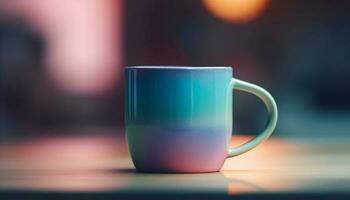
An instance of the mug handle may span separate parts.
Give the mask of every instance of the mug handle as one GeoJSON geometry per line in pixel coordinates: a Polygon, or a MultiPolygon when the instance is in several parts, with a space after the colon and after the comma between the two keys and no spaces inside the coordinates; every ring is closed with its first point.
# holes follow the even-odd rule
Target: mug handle
{"type": "Polygon", "coordinates": [[[239,155],[244,153],[252,149],[267,139],[272,133],[276,126],[278,116],[278,112],[277,107],[275,101],[271,95],[266,90],[259,86],[240,80],[232,78],[231,82],[230,83],[230,88],[238,90],[247,92],[255,95],[259,97],[264,103],[267,108],[269,116],[269,119],[267,124],[264,130],[254,138],[247,142],[237,147],[231,148],[230,148],[228,153],[228,157],[231,157],[239,155]]]}

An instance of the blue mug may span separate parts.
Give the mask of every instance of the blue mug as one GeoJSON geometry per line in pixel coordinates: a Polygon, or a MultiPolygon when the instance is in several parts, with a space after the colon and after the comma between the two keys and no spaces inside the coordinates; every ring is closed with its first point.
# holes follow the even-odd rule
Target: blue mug
{"type": "Polygon", "coordinates": [[[138,171],[147,172],[176,172],[180,173],[201,172],[212,172],[219,171],[226,158],[236,156],[251,150],[270,136],[276,126],[278,114],[276,104],[272,96],[264,89],[256,85],[232,78],[232,67],[198,67],[176,66],[134,66],[125,68],[126,103],[125,108],[125,120],[127,141],[133,162],[138,171]],[[248,92],[259,97],[266,105],[269,115],[269,121],[264,130],[254,138],[243,145],[233,148],[229,147],[232,130],[232,89],[248,92]]]}

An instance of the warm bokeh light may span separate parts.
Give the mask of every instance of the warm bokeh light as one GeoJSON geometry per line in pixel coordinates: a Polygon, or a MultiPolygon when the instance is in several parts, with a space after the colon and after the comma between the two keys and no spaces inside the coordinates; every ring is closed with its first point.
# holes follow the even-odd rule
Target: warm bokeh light
{"type": "Polygon", "coordinates": [[[205,7],[215,16],[220,19],[228,22],[239,23],[245,23],[253,20],[261,14],[264,10],[268,4],[269,0],[203,0],[205,7]]]}
{"type": "MultiPolygon", "coordinates": [[[[294,179],[292,175],[287,170],[295,170],[295,164],[294,166],[293,161],[306,151],[301,146],[297,146],[284,140],[276,138],[271,138],[253,150],[241,156],[227,159],[221,171],[226,178],[230,180],[230,184],[228,186],[228,194],[238,194],[251,192],[274,191],[282,191],[302,185],[299,180],[294,179]]],[[[232,146],[237,146],[249,140],[251,137],[241,136],[234,136],[232,140],[232,146]]]]}
{"type": "MultiPolygon", "coordinates": [[[[275,138],[271,138],[266,141],[252,150],[248,152],[241,156],[230,158],[226,160],[222,170],[226,171],[235,170],[272,170],[279,169],[283,166],[287,165],[289,160],[292,158],[291,155],[296,155],[304,151],[299,147],[294,146],[293,144],[281,139],[275,138]],[[286,155],[290,155],[289,157],[284,156],[286,155]]],[[[238,146],[251,139],[251,137],[247,136],[233,136],[231,146],[238,146]]]]}

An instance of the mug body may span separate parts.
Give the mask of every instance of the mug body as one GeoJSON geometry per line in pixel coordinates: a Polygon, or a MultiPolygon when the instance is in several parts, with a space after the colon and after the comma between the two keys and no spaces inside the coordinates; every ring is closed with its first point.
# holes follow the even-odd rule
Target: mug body
{"type": "Polygon", "coordinates": [[[232,67],[170,67],[138,66],[136,67],[126,67],[125,72],[125,82],[126,92],[125,113],[126,133],[128,145],[134,165],[138,171],[149,172],[207,172],[218,171],[222,166],[227,155],[232,129],[232,92],[229,85],[232,78],[232,67]]]}

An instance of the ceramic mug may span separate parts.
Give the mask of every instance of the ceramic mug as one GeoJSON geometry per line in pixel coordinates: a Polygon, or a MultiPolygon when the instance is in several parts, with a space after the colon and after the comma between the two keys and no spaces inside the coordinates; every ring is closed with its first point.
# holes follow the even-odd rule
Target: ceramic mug
{"type": "Polygon", "coordinates": [[[125,69],[126,104],[125,109],[126,136],[133,163],[138,171],[147,172],[210,172],[219,171],[226,158],[236,156],[251,150],[270,136],[276,126],[278,114],[276,104],[272,96],[264,89],[256,85],[233,78],[231,67],[198,67],[176,66],[132,66],[125,69]],[[266,105],[269,115],[269,120],[264,130],[254,138],[243,145],[233,148],[229,147],[232,130],[232,89],[244,91],[258,96],[266,105]]]}

